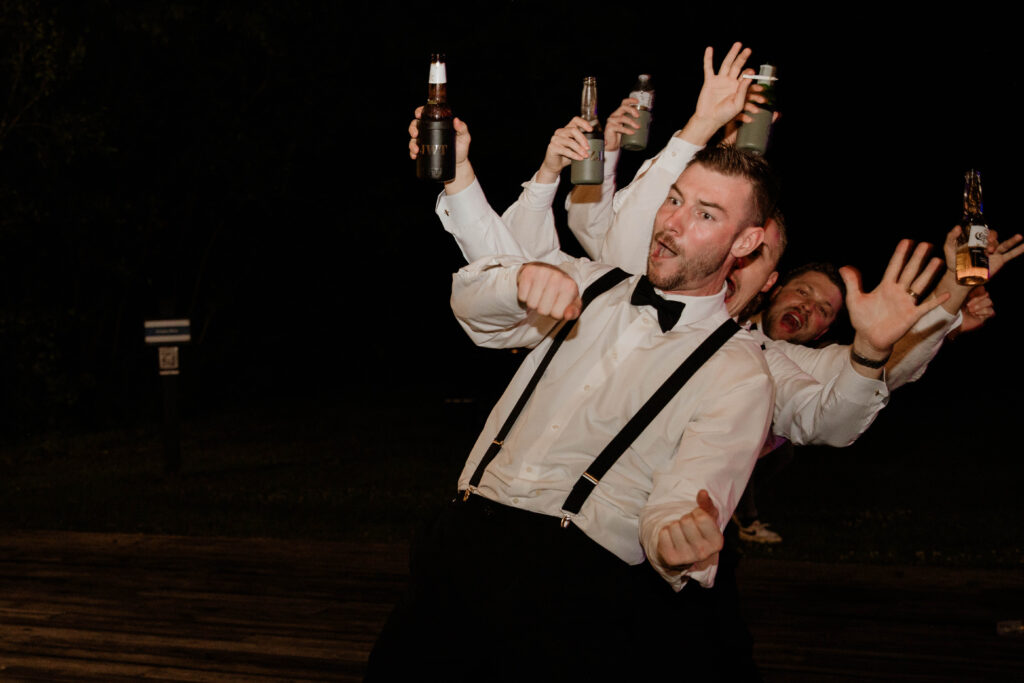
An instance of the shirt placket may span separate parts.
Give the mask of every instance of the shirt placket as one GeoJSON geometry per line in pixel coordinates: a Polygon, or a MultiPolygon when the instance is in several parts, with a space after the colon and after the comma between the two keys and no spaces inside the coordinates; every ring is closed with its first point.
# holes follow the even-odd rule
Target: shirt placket
{"type": "Polygon", "coordinates": [[[559,463],[559,441],[567,424],[576,418],[578,411],[586,409],[589,402],[599,396],[611,376],[618,372],[624,362],[656,331],[660,332],[653,309],[643,307],[618,338],[591,366],[578,380],[570,379],[578,383],[577,388],[561,402],[560,408],[550,414],[543,427],[530,439],[531,444],[523,449],[517,478],[525,482],[531,482],[544,478],[549,467],[559,463]]]}

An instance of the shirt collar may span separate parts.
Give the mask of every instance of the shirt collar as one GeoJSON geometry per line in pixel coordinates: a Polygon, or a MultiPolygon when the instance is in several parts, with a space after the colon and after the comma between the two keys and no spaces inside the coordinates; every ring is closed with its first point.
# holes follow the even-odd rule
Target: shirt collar
{"type": "Polygon", "coordinates": [[[722,289],[716,294],[704,296],[693,296],[667,293],[657,288],[654,289],[658,294],[668,300],[679,301],[685,304],[683,311],[678,322],[673,326],[672,331],[678,330],[683,326],[693,324],[721,313],[727,317],[728,313],[725,303],[725,298],[727,287],[723,284],[722,289]]]}

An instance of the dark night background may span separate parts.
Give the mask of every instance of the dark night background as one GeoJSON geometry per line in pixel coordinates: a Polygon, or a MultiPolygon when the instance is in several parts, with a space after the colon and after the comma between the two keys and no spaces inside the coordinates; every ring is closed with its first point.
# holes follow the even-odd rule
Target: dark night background
{"type": "MultiPolygon", "coordinates": [[[[582,77],[597,76],[600,116],[606,119],[641,71],[653,73],[657,90],[650,153],[686,121],[700,86],[702,48],[713,45],[718,63],[734,39],[754,47],[751,67],[767,60],[779,65],[781,112],[769,156],[783,177],[791,246],[786,265],[812,259],[857,265],[872,287],[900,237],[939,243],[959,217],[964,170],[982,170],[988,223],[1006,236],[1022,229],[1012,207],[1021,179],[1013,113],[1017,54],[999,32],[1009,19],[975,4],[944,16],[931,12],[896,17],[884,4],[821,5],[815,14],[788,14],[763,4],[702,11],[687,3],[661,10],[650,4],[610,3],[586,7],[505,0],[473,5],[261,1],[245,2],[0,2],[0,431],[7,442],[40,434],[127,428],[160,420],[156,352],[142,343],[144,318],[190,317],[194,342],[183,349],[182,418],[204,418],[254,405],[288,408],[306,402],[381,401],[399,426],[412,397],[491,399],[513,367],[506,353],[474,349],[453,321],[447,302],[451,275],[462,259],[432,211],[438,187],[418,183],[406,150],[408,120],[425,97],[430,52],[447,53],[450,103],[471,128],[473,165],[493,205],[502,211],[537,167],[550,134],[577,112],[582,77]]],[[[923,433],[963,456],[964,476],[999,481],[998,458],[1016,458],[1020,375],[1017,316],[1024,266],[1015,263],[990,286],[999,313],[985,328],[948,345],[923,381],[900,391],[868,435],[877,458],[908,456],[923,433]]],[[[932,454],[914,452],[907,486],[927,486],[932,454]]],[[[631,177],[643,157],[626,152],[619,178],[631,177]]]]}

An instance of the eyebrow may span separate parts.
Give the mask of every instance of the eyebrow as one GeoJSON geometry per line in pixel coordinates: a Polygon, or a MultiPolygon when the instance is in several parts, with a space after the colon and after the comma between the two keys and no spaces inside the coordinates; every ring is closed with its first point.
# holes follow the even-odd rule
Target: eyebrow
{"type": "MultiPolygon", "coordinates": [[[[729,215],[724,207],[716,203],[700,199],[696,199],[698,204],[703,207],[716,209],[725,215],[729,215]]],[[[681,198],[684,194],[679,186],[678,181],[670,186],[670,190],[674,190],[681,198]]]]}
{"type": "Polygon", "coordinates": [[[799,283],[806,287],[811,291],[815,298],[815,301],[830,311],[834,310],[833,307],[829,301],[823,297],[819,297],[818,293],[815,287],[809,283],[803,280],[799,281],[799,283]]]}

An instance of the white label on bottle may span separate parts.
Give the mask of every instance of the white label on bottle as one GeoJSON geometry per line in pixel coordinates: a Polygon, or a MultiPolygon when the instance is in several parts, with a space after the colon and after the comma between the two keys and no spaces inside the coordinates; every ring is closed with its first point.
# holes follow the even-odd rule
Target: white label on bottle
{"type": "Polygon", "coordinates": [[[446,72],[445,63],[441,62],[434,62],[436,63],[431,63],[428,82],[432,84],[446,84],[446,72]]]}
{"type": "Polygon", "coordinates": [[[972,248],[977,247],[985,248],[988,244],[988,227],[983,225],[970,225],[969,230],[967,245],[972,248]]]}
{"type": "Polygon", "coordinates": [[[630,93],[630,97],[635,98],[639,101],[637,106],[650,110],[653,104],[653,93],[649,91],[634,91],[630,93]]]}

